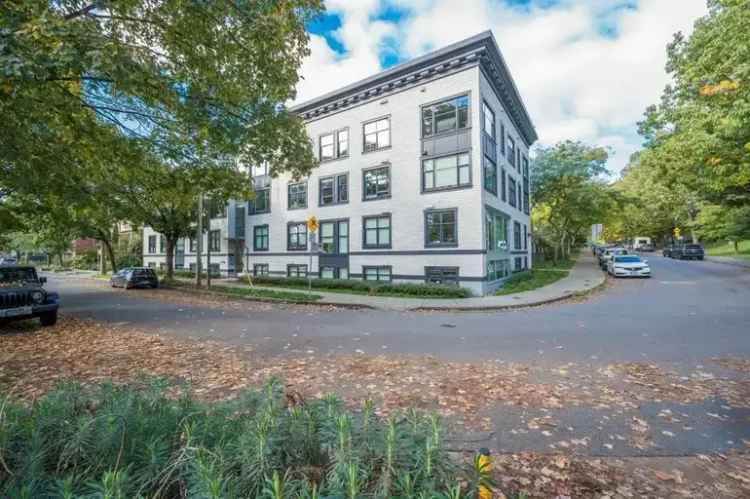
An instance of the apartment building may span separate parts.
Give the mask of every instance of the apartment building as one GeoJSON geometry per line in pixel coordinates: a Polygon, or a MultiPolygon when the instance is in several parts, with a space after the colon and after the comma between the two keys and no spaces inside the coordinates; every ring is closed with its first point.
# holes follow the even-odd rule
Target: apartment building
{"type": "MultiPolygon", "coordinates": [[[[212,270],[222,274],[250,273],[255,275],[302,276],[400,282],[453,284],[471,288],[475,294],[489,294],[514,272],[531,267],[531,252],[528,150],[538,137],[492,33],[488,31],[402,64],[291,109],[303,118],[320,165],[307,178],[296,181],[286,176],[271,179],[262,166],[253,169],[256,197],[251,203],[233,201],[213,214],[203,245],[210,245],[212,270]],[[318,234],[309,234],[304,222],[313,215],[321,221],[318,234]]],[[[144,235],[144,262],[154,267],[164,263],[164,251],[158,235],[146,228],[144,235]]],[[[184,241],[177,250],[176,266],[195,267],[195,242],[184,241]]]]}

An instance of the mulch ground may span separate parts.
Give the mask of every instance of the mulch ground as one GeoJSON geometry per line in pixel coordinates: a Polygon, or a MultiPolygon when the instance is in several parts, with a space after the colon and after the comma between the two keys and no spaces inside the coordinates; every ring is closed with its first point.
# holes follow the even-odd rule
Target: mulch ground
{"type": "MultiPolygon", "coordinates": [[[[254,355],[252,347],[239,348],[213,342],[183,341],[142,331],[112,327],[62,316],[58,326],[42,329],[28,322],[3,327],[0,333],[0,392],[31,401],[62,381],[74,380],[88,385],[110,380],[119,383],[135,382],[143,376],[165,377],[203,400],[234,398],[242,390],[261,386],[271,375],[285,379],[289,391],[306,398],[338,393],[351,407],[359,406],[364,398],[372,398],[382,417],[412,407],[435,411],[468,429],[487,430],[492,426],[484,411],[495,404],[507,404],[522,408],[549,409],[575,406],[628,411],[647,401],[698,401],[718,396],[731,407],[750,407],[750,361],[742,359],[712,359],[720,374],[707,367],[688,373],[672,372],[656,365],[637,363],[613,364],[593,369],[589,366],[569,364],[550,370],[505,362],[467,363],[443,362],[433,358],[359,355],[331,357],[314,355],[268,358],[254,355]]],[[[750,460],[747,455],[707,455],[679,458],[640,459],[592,458],[575,454],[576,445],[567,448],[562,446],[549,454],[522,453],[495,457],[496,475],[503,490],[525,490],[533,497],[750,497],[750,460]]],[[[627,437],[633,446],[646,449],[651,445],[649,425],[645,420],[633,416],[627,437]]],[[[526,430],[543,432],[555,422],[544,418],[529,419],[526,430]]]]}

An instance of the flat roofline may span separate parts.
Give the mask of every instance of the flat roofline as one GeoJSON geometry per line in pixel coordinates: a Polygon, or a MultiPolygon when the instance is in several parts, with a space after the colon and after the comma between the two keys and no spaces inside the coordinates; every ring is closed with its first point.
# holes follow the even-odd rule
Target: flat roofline
{"type": "Polygon", "coordinates": [[[492,31],[488,30],[478,34],[402,63],[373,75],[317,97],[288,108],[292,113],[301,114],[327,104],[344,97],[362,92],[405,74],[416,71],[462,53],[469,49],[484,47],[488,49],[493,62],[499,66],[499,70],[502,81],[509,89],[512,103],[517,106],[522,121],[521,132],[525,139],[531,143],[538,138],[532,122],[515,83],[506,64],[492,31]]]}

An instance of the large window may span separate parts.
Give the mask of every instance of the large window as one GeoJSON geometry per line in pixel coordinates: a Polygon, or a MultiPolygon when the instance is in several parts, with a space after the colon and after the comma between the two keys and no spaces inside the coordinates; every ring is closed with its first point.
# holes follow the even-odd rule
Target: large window
{"type": "Polygon", "coordinates": [[[298,183],[293,183],[288,185],[288,210],[307,208],[307,182],[300,182],[298,183]]]}
{"type": "Polygon", "coordinates": [[[287,264],[287,277],[307,277],[308,270],[308,266],[306,264],[302,265],[298,264],[287,264]]]}
{"type": "Polygon", "coordinates": [[[508,247],[508,218],[504,215],[494,210],[488,210],[485,221],[485,227],[487,240],[486,243],[488,251],[507,251],[508,247]]]}
{"type": "Polygon", "coordinates": [[[363,200],[370,200],[386,198],[391,196],[390,167],[387,166],[364,170],[363,175],[363,200]]]}
{"type": "Polygon", "coordinates": [[[221,249],[221,231],[217,229],[218,230],[211,230],[209,233],[209,247],[210,251],[215,252],[219,252],[221,249]]]}
{"type": "Polygon", "coordinates": [[[483,116],[483,129],[486,134],[494,140],[496,136],[495,121],[495,115],[493,110],[488,106],[486,102],[482,102],[483,116]]]}
{"type": "Polygon", "coordinates": [[[459,267],[425,267],[425,281],[429,284],[458,285],[459,267]]]}
{"type": "Polygon", "coordinates": [[[514,222],[513,226],[514,238],[514,249],[516,250],[520,250],[522,249],[521,232],[521,224],[518,222],[514,222]]]}
{"type": "Polygon", "coordinates": [[[164,236],[160,234],[159,239],[159,252],[161,253],[165,253],[165,244],[166,240],[164,236]]]}
{"type": "Polygon", "coordinates": [[[523,210],[525,214],[530,214],[530,192],[529,169],[529,163],[528,159],[524,155],[523,160],[523,210]]]}
{"type": "Polygon", "coordinates": [[[527,225],[523,224],[523,249],[526,250],[528,249],[528,230],[527,225]]]}
{"type": "Polygon", "coordinates": [[[514,207],[517,207],[517,202],[516,183],[515,179],[509,176],[508,179],[508,187],[509,193],[508,191],[509,204],[514,207]]]}
{"type": "Polygon", "coordinates": [[[425,246],[429,247],[440,246],[457,246],[458,242],[457,233],[457,209],[449,209],[445,210],[430,210],[425,213],[425,246]]]}
{"type": "Polygon", "coordinates": [[[342,204],[348,202],[348,174],[341,174],[339,175],[321,178],[319,182],[319,204],[322,206],[337,204],[342,204]]]}
{"type": "Polygon", "coordinates": [[[254,264],[253,267],[253,275],[256,276],[268,276],[269,274],[269,264],[254,264]]]}
{"type": "Polygon", "coordinates": [[[383,215],[368,217],[363,217],[363,248],[367,249],[382,248],[391,248],[391,217],[389,213],[388,215],[383,215]]]}
{"type": "Polygon", "coordinates": [[[197,241],[195,237],[190,237],[189,240],[189,252],[191,253],[195,253],[196,251],[197,245],[197,241]]]}
{"type": "Polygon", "coordinates": [[[349,132],[347,128],[319,136],[319,156],[321,162],[348,156],[349,138],[349,132]]]}
{"type": "Polygon", "coordinates": [[[150,235],[148,238],[148,253],[152,254],[156,253],[157,237],[156,235],[150,235]]]}
{"type": "Polygon", "coordinates": [[[363,124],[363,150],[365,153],[390,147],[391,143],[390,121],[390,117],[387,117],[363,124]]]}
{"type": "Polygon", "coordinates": [[[307,249],[307,225],[303,222],[298,223],[292,223],[288,224],[288,230],[287,249],[290,251],[298,251],[307,249]]]}
{"type": "Polygon", "coordinates": [[[446,100],[438,103],[422,107],[422,136],[426,137],[469,127],[469,97],[465,95],[446,100]]]}
{"type": "Polygon", "coordinates": [[[253,231],[253,247],[254,251],[269,251],[269,225],[260,225],[258,226],[254,226],[253,231]]]}
{"type": "Polygon", "coordinates": [[[392,266],[363,266],[363,279],[366,281],[391,282],[392,278],[392,266]]]}
{"type": "Polygon", "coordinates": [[[248,214],[258,214],[270,212],[270,187],[259,189],[256,188],[254,192],[254,199],[248,202],[248,214]]]}
{"type": "Polygon", "coordinates": [[[502,168],[501,171],[501,187],[500,185],[501,193],[501,197],[502,201],[506,201],[507,199],[507,192],[506,179],[507,177],[506,172],[504,168],[502,168]]]}
{"type": "Polygon", "coordinates": [[[507,158],[510,164],[514,166],[516,165],[516,154],[515,141],[508,135],[507,144],[507,158]]]}
{"type": "Polygon", "coordinates": [[[424,160],[422,168],[422,186],[424,191],[429,191],[462,187],[467,187],[471,185],[470,162],[468,153],[460,153],[462,154],[453,155],[432,159],[424,160]]]}
{"type": "Polygon", "coordinates": [[[495,163],[490,160],[487,156],[483,156],[484,189],[496,195],[497,193],[497,167],[495,163]]]}
{"type": "Polygon", "coordinates": [[[324,253],[331,254],[346,254],[349,250],[349,225],[347,220],[341,220],[337,221],[331,221],[321,222],[320,227],[320,239],[321,249],[324,253]]]}
{"type": "Polygon", "coordinates": [[[510,261],[507,259],[503,259],[501,260],[496,260],[488,261],[487,266],[487,280],[491,282],[510,276],[510,261]]]}

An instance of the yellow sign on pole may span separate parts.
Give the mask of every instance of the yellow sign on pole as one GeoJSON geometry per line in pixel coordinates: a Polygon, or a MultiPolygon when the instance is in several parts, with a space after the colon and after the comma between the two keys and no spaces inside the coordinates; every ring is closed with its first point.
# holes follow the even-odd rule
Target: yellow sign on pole
{"type": "Polygon", "coordinates": [[[676,227],[673,231],[674,236],[678,238],[680,237],[681,232],[680,228],[676,227]]]}
{"type": "Polygon", "coordinates": [[[312,233],[317,232],[317,231],[319,227],[319,222],[315,216],[311,216],[307,221],[307,226],[308,230],[312,233]]]}

